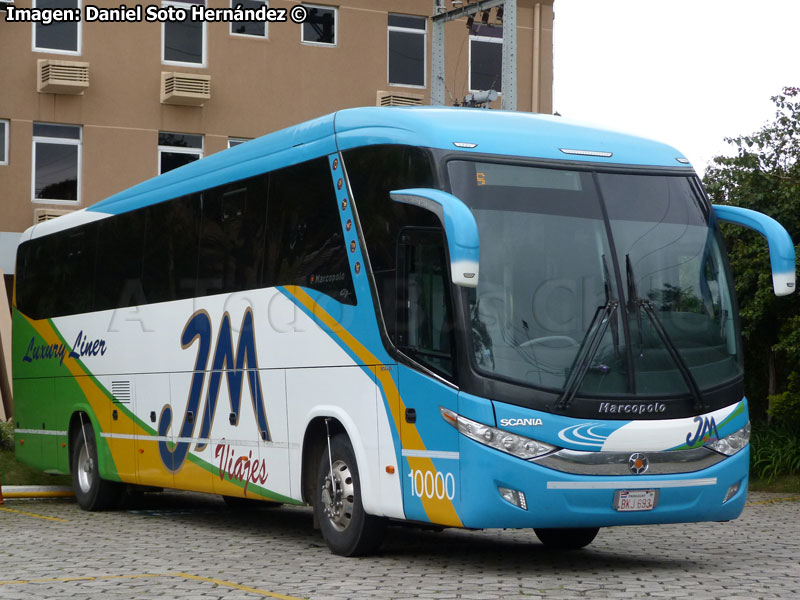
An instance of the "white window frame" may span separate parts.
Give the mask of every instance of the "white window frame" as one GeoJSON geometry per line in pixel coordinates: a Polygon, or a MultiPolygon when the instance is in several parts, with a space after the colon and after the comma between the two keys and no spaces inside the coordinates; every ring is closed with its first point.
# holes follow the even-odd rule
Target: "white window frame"
{"type": "MultiPolygon", "coordinates": [[[[183,154],[196,155],[200,161],[204,156],[205,138],[204,134],[189,134],[187,133],[183,135],[198,135],[201,139],[201,148],[188,148],[180,146],[172,146],[158,145],[157,158],[157,171],[160,176],[162,174],[161,167],[161,158],[162,152],[166,152],[178,154],[183,154]]],[[[158,131],[159,135],[162,133],[172,133],[181,134],[179,132],[158,131]]]]}
{"type": "MultiPolygon", "coordinates": [[[[468,78],[468,84],[469,92],[484,91],[473,89],[471,77],[472,77],[472,41],[485,42],[489,42],[498,44],[502,47],[503,38],[499,38],[469,34],[469,53],[468,70],[467,74],[468,78]]],[[[498,97],[502,97],[502,92],[498,92],[498,97]]],[[[501,77],[500,81],[502,81],[502,62],[501,65],[501,77]]]]}
{"type": "Polygon", "coordinates": [[[400,16],[419,17],[424,18],[425,30],[395,26],[388,26],[387,31],[387,85],[395,87],[400,87],[418,89],[427,89],[427,18],[420,15],[415,15],[399,13],[389,13],[400,16]],[[394,31],[408,33],[413,33],[423,36],[423,85],[418,85],[398,83],[392,83],[389,78],[390,68],[390,32],[394,31]]]}
{"type": "Polygon", "coordinates": [[[228,143],[227,148],[230,149],[230,148],[252,140],[253,138],[232,137],[228,137],[228,143]],[[231,142],[235,142],[232,147],[231,142]]]}
{"type": "Polygon", "coordinates": [[[332,10],[334,15],[334,43],[332,44],[319,42],[307,41],[304,38],[304,24],[300,25],[301,42],[303,45],[332,48],[338,47],[339,38],[338,31],[339,18],[338,15],[338,7],[336,6],[304,3],[301,5],[307,8],[307,9],[316,8],[328,10],[332,10]]]}
{"type": "Polygon", "coordinates": [[[55,204],[76,206],[81,205],[82,199],[82,179],[81,175],[82,171],[82,126],[78,125],[59,123],[37,122],[33,125],[53,125],[73,127],[77,128],[79,136],[78,139],[64,138],[58,138],[42,136],[33,136],[32,147],[31,190],[31,198],[33,203],[44,204],[55,204]],[[77,181],[76,200],[46,199],[36,198],[36,155],[37,143],[45,143],[77,146],[77,181]]]}
{"type": "MultiPolygon", "coordinates": [[[[82,52],[82,21],[78,21],[76,24],[77,30],[76,50],[74,51],[48,48],[41,48],[36,46],[36,24],[34,21],[31,25],[32,29],[31,47],[33,52],[76,56],[80,56],[82,52]]],[[[82,12],[82,0],[77,0],[77,8],[82,12]]],[[[32,8],[36,8],[37,0],[32,0],[32,8]]]]}
{"type": "MultiPolygon", "coordinates": [[[[165,59],[165,54],[166,48],[165,44],[166,40],[166,23],[161,23],[161,64],[179,66],[199,68],[207,68],[207,43],[208,39],[207,22],[203,21],[201,24],[202,32],[202,61],[199,63],[192,62],[172,61],[165,59]]],[[[192,5],[191,3],[177,0],[161,0],[161,7],[169,6],[173,6],[190,10],[192,5]]]]}
{"type": "Polygon", "coordinates": [[[5,119],[0,119],[0,124],[4,124],[4,134],[0,141],[0,145],[4,150],[2,159],[0,159],[0,166],[7,166],[9,163],[9,150],[10,128],[10,121],[5,119]]]}
{"type": "MultiPolygon", "coordinates": [[[[232,29],[236,22],[231,22],[229,26],[229,35],[233,37],[256,40],[264,40],[269,39],[269,34],[268,21],[264,21],[264,32],[263,36],[250,34],[233,33],[232,29]]],[[[230,4],[231,8],[235,9],[240,0],[230,0],[230,4]]],[[[268,0],[255,0],[262,3],[267,8],[269,8],[269,4],[268,0]]]]}

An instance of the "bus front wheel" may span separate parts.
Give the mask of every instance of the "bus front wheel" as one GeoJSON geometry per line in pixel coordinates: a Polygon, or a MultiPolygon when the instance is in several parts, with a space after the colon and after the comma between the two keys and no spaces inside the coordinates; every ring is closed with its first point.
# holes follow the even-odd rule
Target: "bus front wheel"
{"type": "Polygon", "coordinates": [[[591,543],[599,532],[599,528],[534,528],[534,532],[539,539],[546,547],[558,550],[571,550],[583,548],[591,543]]]}
{"type": "Polygon", "coordinates": [[[72,467],[73,485],[77,502],[82,509],[90,511],[101,511],[115,506],[121,498],[123,489],[122,484],[101,479],[99,475],[97,446],[93,429],[89,423],[83,423],[76,433],[73,442],[72,467]]]}
{"type": "Polygon", "coordinates": [[[359,473],[353,449],[348,437],[342,433],[330,439],[330,455],[324,446],[317,474],[314,501],[314,510],[324,538],[331,551],[335,554],[345,556],[356,556],[370,554],[377,550],[382,541],[385,530],[385,519],[366,514],[363,508],[361,495],[359,473]]]}

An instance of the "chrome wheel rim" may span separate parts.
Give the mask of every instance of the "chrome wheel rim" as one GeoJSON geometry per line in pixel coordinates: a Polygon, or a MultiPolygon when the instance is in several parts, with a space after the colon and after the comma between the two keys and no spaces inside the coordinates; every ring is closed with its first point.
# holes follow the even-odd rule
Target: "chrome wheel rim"
{"type": "Polygon", "coordinates": [[[78,458],[77,471],[78,483],[82,492],[86,493],[90,492],[93,474],[92,473],[94,466],[93,460],[90,457],[86,445],[83,445],[80,451],[78,458]]]}
{"type": "Polygon", "coordinates": [[[353,477],[348,465],[344,461],[338,460],[333,463],[332,478],[330,471],[326,476],[322,486],[322,492],[321,496],[323,509],[332,526],[338,531],[343,531],[348,527],[353,515],[353,511],[355,492],[353,477]]]}

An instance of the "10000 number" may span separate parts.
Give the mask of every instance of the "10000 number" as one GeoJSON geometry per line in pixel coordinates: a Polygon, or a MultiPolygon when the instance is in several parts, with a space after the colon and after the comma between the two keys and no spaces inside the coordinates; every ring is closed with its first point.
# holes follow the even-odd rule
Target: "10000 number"
{"type": "Polygon", "coordinates": [[[449,472],[445,474],[441,472],[426,471],[411,469],[409,473],[409,477],[411,481],[411,487],[412,497],[416,497],[432,499],[435,498],[441,500],[446,499],[453,500],[455,493],[455,479],[453,474],[449,472]]]}

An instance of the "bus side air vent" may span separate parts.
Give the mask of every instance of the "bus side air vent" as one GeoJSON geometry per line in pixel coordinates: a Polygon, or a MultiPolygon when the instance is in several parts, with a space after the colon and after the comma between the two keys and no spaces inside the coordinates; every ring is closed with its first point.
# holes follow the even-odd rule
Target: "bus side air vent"
{"type": "Polygon", "coordinates": [[[77,95],[83,95],[85,90],[89,87],[89,62],[66,61],[47,59],[38,59],[37,64],[37,91],[41,93],[51,93],[77,95]]]}
{"type": "Polygon", "coordinates": [[[132,396],[131,382],[126,380],[122,381],[111,381],[111,392],[114,397],[114,401],[123,404],[128,404],[131,402],[132,396]]]}
{"type": "Polygon", "coordinates": [[[377,97],[376,106],[418,106],[423,104],[424,96],[420,94],[407,93],[399,94],[393,92],[377,91],[377,97]]]}
{"type": "Polygon", "coordinates": [[[202,106],[207,101],[211,99],[210,82],[211,76],[191,73],[161,72],[161,103],[166,104],[196,106],[202,106]]]}
{"type": "Polygon", "coordinates": [[[34,211],[34,215],[33,224],[35,225],[46,221],[51,220],[63,215],[64,215],[74,211],[70,209],[35,208],[34,211]]]}

